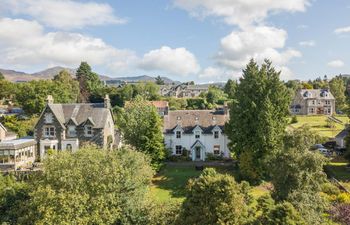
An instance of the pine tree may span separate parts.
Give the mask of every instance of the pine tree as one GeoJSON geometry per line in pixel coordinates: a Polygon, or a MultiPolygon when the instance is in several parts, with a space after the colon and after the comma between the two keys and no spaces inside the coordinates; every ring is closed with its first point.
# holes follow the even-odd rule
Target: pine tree
{"type": "Polygon", "coordinates": [[[258,182],[262,179],[267,176],[267,170],[270,160],[280,148],[283,134],[288,123],[287,118],[289,114],[290,95],[287,88],[279,78],[280,73],[273,68],[270,61],[266,61],[260,68],[252,59],[243,72],[243,77],[237,87],[230,110],[230,120],[225,129],[228,136],[231,141],[230,146],[231,151],[235,153],[239,160],[240,170],[242,176],[252,182],[258,182]]]}
{"type": "Polygon", "coordinates": [[[98,93],[102,87],[102,84],[97,73],[92,72],[91,68],[88,64],[87,62],[81,62],[81,63],[76,73],[76,76],[79,83],[80,89],[79,101],[82,102],[89,102],[90,97],[93,95],[99,94],[98,93]]]}

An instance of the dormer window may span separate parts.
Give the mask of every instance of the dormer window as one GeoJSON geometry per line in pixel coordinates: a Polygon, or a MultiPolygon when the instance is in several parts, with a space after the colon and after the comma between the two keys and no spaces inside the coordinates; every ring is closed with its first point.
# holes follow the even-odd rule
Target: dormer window
{"type": "Polygon", "coordinates": [[[219,138],[219,131],[214,131],[214,138],[217,139],[219,138]]]}
{"type": "Polygon", "coordinates": [[[86,137],[90,137],[93,136],[93,130],[92,126],[88,126],[90,125],[86,126],[85,127],[85,135],[86,137]]]}
{"type": "Polygon", "coordinates": [[[45,123],[47,123],[48,124],[53,122],[53,115],[50,113],[46,113],[45,116],[45,123]]]}
{"type": "Polygon", "coordinates": [[[68,126],[68,136],[71,137],[76,137],[76,126],[68,126]]]}
{"type": "Polygon", "coordinates": [[[176,138],[179,139],[181,138],[181,131],[176,131],[176,138]]]}
{"type": "Polygon", "coordinates": [[[200,131],[195,131],[195,138],[198,139],[200,138],[200,131]]]}

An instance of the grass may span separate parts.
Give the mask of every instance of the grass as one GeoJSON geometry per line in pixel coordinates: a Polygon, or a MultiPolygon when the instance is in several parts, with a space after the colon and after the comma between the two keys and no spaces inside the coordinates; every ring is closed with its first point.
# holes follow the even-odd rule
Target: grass
{"type": "MultiPolygon", "coordinates": [[[[187,183],[189,179],[198,177],[202,172],[195,170],[194,166],[169,166],[164,168],[154,177],[152,186],[151,187],[151,193],[158,201],[162,202],[173,201],[177,201],[181,202],[185,199],[186,187],[187,183]]],[[[252,187],[251,194],[254,198],[258,198],[268,192],[268,185],[264,184],[253,188],[252,187]]],[[[233,175],[231,176],[237,177],[238,171],[231,167],[215,167],[218,173],[233,175]]]]}
{"type": "Polygon", "coordinates": [[[301,127],[301,126],[305,125],[309,126],[311,130],[316,132],[317,133],[321,136],[329,138],[334,138],[340,131],[344,129],[345,126],[349,121],[348,117],[344,115],[345,116],[335,116],[335,117],[343,122],[343,124],[334,123],[335,127],[331,128],[327,127],[327,116],[325,115],[319,115],[315,116],[297,116],[298,122],[294,124],[291,124],[290,127],[295,128],[301,127]]]}
{"type": "Polygon", "coordinates": [[[335,177],[339,182],[347,188],[347,190],[350,190],[350,170],[346,168],[348,162],[343,159],[341,160],[337,159],[332,161],[326,165],[327,169],[331,172],[331,175],[335,177]]]}

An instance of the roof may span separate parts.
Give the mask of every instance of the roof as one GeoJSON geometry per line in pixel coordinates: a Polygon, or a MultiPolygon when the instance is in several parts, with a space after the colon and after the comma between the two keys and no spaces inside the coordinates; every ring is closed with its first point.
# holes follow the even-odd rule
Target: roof
{"type": "Polygon", "coordinates": [[[330,91],[326,89],[303,89],[299,90],[300,95],[305,99],[328,99],[333,100],[334,98],[334,97],[330,91]]]}
{"type": "Polygon", "coordinates": [[[168,107],[168,102],[166,101],[150,101],[151,104],[158,108],[164,108],[168,107]]]}
{"type": "Polygon", "coordinates": [[[89,120],[94,124],[94,128],[104,128],[109,112],[110,114],[110,109],[104,107],[104,103],[83,103],[81,104],[48,104],[48,106],[56,117],[59,122],[63,125],[67,123],[71,120],[78,125],[82,124],[88,120],[89,120]]]}
{"type": "Polygon", "coordinates": [[[18,139],[12,140],[7,140],[0,142],[0,149],[5,150],[14,150],[25,147],[31,146],[36,144],[36,141],[31,137],[27,137],[25,138],[18,139]]]}
{"type": "Polygon", "coordinates": [[[344,129],[339,133],[335,136],[335,138],[342,139],[343,139],[349,134],[350,128],[346,128],[344,129]]]}
{"type": "Polygon", "coordinates": [[[6,133],[7,131],[7,130],[0,122],[0,128],[4,130],[6,133]]]}
{"type": "Polygon", "coordinates": [[[179,125],[185,133],[192,133],[194,128],[198,126],[202,129],[204,133],[210,133],[217,125],[222,131],[225,124],[229,118],[228,114],[225,114],[224,111],[216,110],[178,110],[174,111],[169,111],[168,115],[164,115],[164,133],[173,133],[175,128],[179,125]]]}

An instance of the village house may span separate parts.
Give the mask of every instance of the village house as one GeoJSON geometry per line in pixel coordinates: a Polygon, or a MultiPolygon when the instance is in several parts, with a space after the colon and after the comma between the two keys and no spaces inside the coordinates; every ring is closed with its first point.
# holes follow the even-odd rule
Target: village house
{"type": "Polygon", "coordinates": [[[331,115],[335,113],[335,99],[330,91],[326,89],[302,89],[297,91],[290,107],[291,114],[296,115],[331,115]]]}
{"type": "Polygon", "coordinates": [[[164,135],[166,147],[171,150],[173,155],[181,155],[187,150],[190,158],[194,161],[205,161],[208,155],[219,156],[226,158],[230,157],[228,146],[228,139],[224,132],[224,124],[228,121],[229,116],[226,110],[222,109],[223,110],[185,110],[169,111],[168,115],[164,116],[164,135]]]}
{"type": "Polygon", "coordinates": [[[168,115],[169,109],[169,103],[166,101],[150,101],[151,104],[157,108],[158,114],[162,117],[166,115],[168,115]]]}
{"type": "Polygon", "coordinates": [[[110,148],[115,144],[115,132],[113,116],[108,95],[105,96],[104,103],[92,103],[70,104],[54,104],[52,96],[48,96],[47,105],[43,111],[34,129],[34,135],[38,145],[38,155],[42,158],[44,157],[48,149],[75,151],[84,143],[92,143],[106,149],[110,148]]]}
{"type": "Polygon", "coordinates": [[[34,139],[30,138],[25,138],[17,139],[16,140],[17,136],[14,132],[9,132],[0,122],[0,170],[14,170],[20,167],[25,167],[30,166],[35,160],[35,155],[36,143],[34,139]]]}
{"type": "Polygon", "coordinates": [[[207,85],[193,85],[181,84],[179,85],[162,85],[160,88],[159,94],[162,96],[165,96],[179,98],[188,98],[199,97],[200,94],[208,91],[209,90],[209,86],[207,85]]]}

